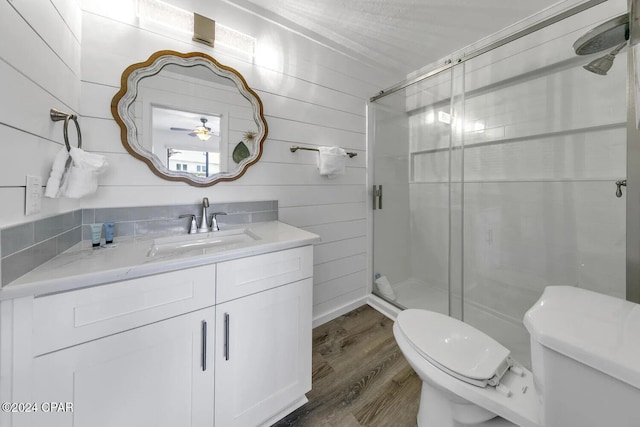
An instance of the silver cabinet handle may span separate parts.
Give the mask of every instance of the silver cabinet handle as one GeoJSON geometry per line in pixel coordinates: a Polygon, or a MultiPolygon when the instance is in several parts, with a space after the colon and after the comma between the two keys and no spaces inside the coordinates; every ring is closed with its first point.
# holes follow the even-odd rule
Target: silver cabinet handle
{"type": "Polygon", "coordinates": [[[201,356],[202,360],[202,371],[206,371],[207,367],[207,323],[206,321],[202,321],[202,329],[201,327],[202,335],[202,352],[201,356]]]}
{"type": "Polygon", "coordinates": [[[224,326],[225,330],[224,341],[224,356],[225,360],[229,361],[229,352],[230,354],[229,347],[230,344],[229,339],[230,317],[228,313],[225,313],[224,318],[224,326]]]}

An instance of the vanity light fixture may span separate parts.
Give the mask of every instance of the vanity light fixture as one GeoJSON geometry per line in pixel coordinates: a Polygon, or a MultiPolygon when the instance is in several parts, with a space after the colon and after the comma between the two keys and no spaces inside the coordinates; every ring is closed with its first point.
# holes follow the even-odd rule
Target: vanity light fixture
{"type": "Polygon", "coordinates": [[[241,32],[220,24],[216,25],[216,41],[218,45],[245,54],[252,58],[255,54],[256,38],[253,37],[241,32]]]}
{"type": "Polygon", "coordinates": [[[194,28],[194,14],[186,10],[177,7],[159,0],[138,0],[138,17],[142,26],[147,21],[152,24],[155,24],[182,34],[191,34],[194,28]]]}
{"type": "Polygon", "coordinates": [[[196,13],[193,13],[193,35],[192,40],[203,43],[211,47],[214,47],[216,28],[215,21],[211,19],[196,13]]]}
{"type": "Polygon", "coordinates": [[[144,26],[146,22],[161,26],[181,35],[188,34],[192,35],[192,40],[214,47],[214,40],[217,45],[254,57],[256,42],[255,38],[226,26],[221,25],[208,17],[179,8],[159,0],[138,0],[138,8],[137,12],[140,23],[144,26]]]}

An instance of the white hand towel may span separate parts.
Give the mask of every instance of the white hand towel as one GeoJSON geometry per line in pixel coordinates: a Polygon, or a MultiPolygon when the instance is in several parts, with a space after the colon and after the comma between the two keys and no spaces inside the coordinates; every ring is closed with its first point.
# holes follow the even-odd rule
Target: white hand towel
{"type": "Polygon", "coordinates": [[[69,157],[69,151],[63,146],[58,152],[53,163],[49,178],[47,182],[44,196],[51,198],[57,198],[61,195],[60,188],[61,188],[64,176],[66,163],[69,157]]]}
{"type": "Polygon", "coordinates": [[[322,146],[318,148],[319,154],[318,166],[320,175],[326,176],[332,179],[345,174],[346,160],[347,155],[345,150],[339,147],[324,147],[322,146]]]}
{"type": "Polygon", "coordinates": [[[69,170],[65,185],[62,189],[62,195],[71,198],[79,198],[96,192],[98,185],[97,176],[107,170],[108,162],[104,156],[86,152],[81,149],[71,147],[70,154],[73,161],[69,170]]]}

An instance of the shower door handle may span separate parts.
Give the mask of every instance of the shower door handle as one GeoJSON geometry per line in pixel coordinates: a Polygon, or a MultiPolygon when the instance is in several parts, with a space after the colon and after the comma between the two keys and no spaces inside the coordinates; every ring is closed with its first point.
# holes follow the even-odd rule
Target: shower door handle
{"type": "Polygon", "coordinates": [[[382,209],[382,185],[377,186],[373,184],[373,210],[380,209],[382,209]]]}

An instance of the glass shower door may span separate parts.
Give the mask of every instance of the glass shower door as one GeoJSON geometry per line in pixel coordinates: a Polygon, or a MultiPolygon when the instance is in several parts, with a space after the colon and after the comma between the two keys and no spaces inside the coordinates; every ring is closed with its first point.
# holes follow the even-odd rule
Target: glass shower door
{"type": "Polygon", "coordinates": [[[422,308],[450,314],[450,254],[451,226],[450,207],[452,202],[450,164],[452,158],[451,121],[451,73],[445,72],[433,78],[389,95],[370,104],[369,111],[372,126],[374,191],[381,191],[382,206],[378,205],[381,197],[374,197],[373,226],[373,247],[374,293],[402,308],[422,308]]]}
{"type": "Polygon", "coordinates": [[[522,324],[523,316],[550,284],[575,286],[625,298],[625,199],[616,197],[615,181],[626,177],[626,64],[622,57],[604,77],[582,69],[594,56],[578,57],[571,46],[585,31],[607,17],[595,8],[465,62],[464,131],[464,321],[491,335],[511,350],[517,359],[528,365],[529,337],[522,324]]]}

